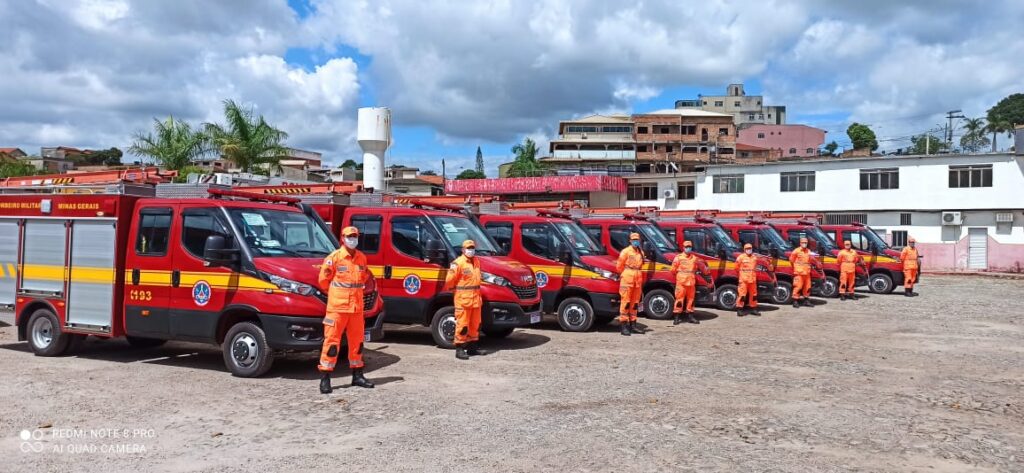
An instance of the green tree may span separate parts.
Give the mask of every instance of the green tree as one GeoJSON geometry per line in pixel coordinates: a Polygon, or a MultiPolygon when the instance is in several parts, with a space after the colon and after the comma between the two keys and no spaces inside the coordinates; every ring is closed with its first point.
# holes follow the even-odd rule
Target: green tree
{"type": "Polygon", "coordinates": [[[929,134],[912,136],[911,139],[912,145],[908,149],[908,154],[916,154],[920,155],[931,154],[935,154],[948,148],[948,144],[944,141],[936,137],[929,134]]]}
{"type": "Polygon", "coordinates": [[[350,159],[346,159],[341,165],[340,167],[343,168],[355,169],[357,168],[357,164],[354,160],[350,159]]]}
{"type": "Polygon", "coordinates": [[[174,179],[173,177],[173,182],[178,183],[182,183],[187,182],[188,176],[191,174],[199,174],[201,175],[206,174],[206,170],[200,167],[190,165],[178,170],[178,174],[174,179]]]}
{"type": "Polygon", "coordinates": [[[838,145],[836,141],[832,141],[825,145],[823,149],[823,154],[829,156],[835,156],[836,152],[838,149],[838,145]]]}
{"type": "Polygon", "coordinates": [[[122,164],[121,160],[123,153],[120,149],[113,147],[106,150],[90,150],[90,154],[88,154],[85,160],[88,165],[93,165],[117,166],[122,164]]]}
{"type": "Polygon", "coordinates": [[[525,177],[540,176],[546,171],[547,167],[536,159],[538,149],[535,142],[529,138],[525,138],[522,143],[514,145],[511,150],[515,154],[515,158],[508,170],[508,177],[525,177]]]}
{"type": "Polygon", "coordinates": [[[40,172],[37,168],[30,163],[24,161],[0,162],[0,178],[28,176],[39,174],[40,172]]]}
{"type": "Polygon", "coordinates": [[[878,149],[878,144],[875,133],[866,125],[860,124],[855,122],[848,127],[847,133],[853,145],[854,149],[870,149],[870,151],[874,151],[878,149]]]}
{"type": "Polygon", "coordinates": [[[196,159],[207,153],[207,144],[206,136],[201,132],[193,129],[187,122],[176,120],[172,116],[163,122],[154,118],[153,131],[148,133],[136,132],[132,145],[128,148],[131,153],[139,156],[150,158],[159,165],[170,170],[180,170],[189,165],[196,159]]]}
{"type": "Polygon", "coordinates": [[[484,163],[483,154],[481,149],[478,145],[476,152],[476,171],[482,175],[485,173],[484,167],[484,163]]]}
{"type": "Polygon", "coordinates": [[[1017,93],[1008,96],[1001,100],[994,106],[987,111],[987,118],[990,123],[995,122],[1001,122],[1008,125],[1012,129],[1013,125],[1017,125],[1024,124],[1024,93],[1017,93]]]}
{"type": "Polygon", "coordinates": [[[457,175],[455,179],[483,179],[487,177],[483,173],[478,171],[474,169],[466,169],[457,175]]]}
{"type": "Polygon", "coordinates": [[[985,136],[986,130],[985,120],[982,118],[967,118],[963,126],[965,132],[960,140],[960,144],[963,149],[968,152],[978,152],[990,143],[989,139],[985,136]]]}
{"type": "Polygon", "coordinates": [[[997,144],[997,138],[999,134],[1006,133],[1010,136],[1012,136],[1013,125],[1009,121],[999,116],[989,116],[987,125],[985,131],[992,134],[991,145],[992,143],[992,152],[994,153],[998,151],[997,144]]]}
{"type": "Polygon", "coordinates": [[[225,125],[210,123],[204,125],[206,133],[214,149],[226,159],[232,162],[244,172],[265,173],[271,169],[280,169],[280,159],[289,153],[284,144],[288,134],[268,124],[262,115],[257,115],[252,108],[244,109],[232,100],[224,100],[225,125]]]}
{"type": "Polygon", "coordinates": [[[438,175],[436,171],[432,170],[428,170],[420,172],[420,175],[427,176],[436,176],[438,175]]]}

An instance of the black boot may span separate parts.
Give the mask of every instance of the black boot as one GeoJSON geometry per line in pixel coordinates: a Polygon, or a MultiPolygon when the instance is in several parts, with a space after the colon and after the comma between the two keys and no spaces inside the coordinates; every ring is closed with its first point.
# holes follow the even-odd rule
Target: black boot
{"type": "Polygon", "coordinates": [[[841,301],[845,301],[846,299],[846,295],[844,293],[840,293],[839,296],[839,300],[841,301]]]}
{"type": "Polygon", "coordinates": [[[457,345],[456,348],[456,353],[455,355],[457,359],[462,360],[468,360],[469,356],[464,346],[462,345],[457,345]]]}
{"type": "Polygon", "coordinates": [[[639,334],[643,334],[646,332],[643,330],[639,329],[636,325],[636,321],[631,321],[629,324],[629,329],[631,333],[639,334]]]}
{"type": "Polygon", "coordinates": [[[675,313],[673,319],[673,325],[678,325],[682,323],[683,322],[681,316],[683,314],[677,313],[675,313]]]}
{"type": "Polygon", "coordinates": [[[693,324],[698,324],[701,322],[697,319],[696,319],[693,312],[687,312],[686,314],[687,318],[687,322],[693,324]]]}
{"type": "Polygon", "coordinates": [[[626,336],[630,336],[631,332],[629,328],[629,323],[627,322],[620,322],[620,331],[621,335],[626,336]]]}
{"type": "Polygon", "coordinates": [[[756,308],[751,308],[750,313],[752,315],[756,316],[760,316],[761,314],[759,310],[755,307],[756,308]]]}
{"type": "Polygon", "coordinates": [[[809,300],[811,299],[805,297],[805,298],[802,299],[802,305],[806,306],[807,307],[813,307],[813,303],[809,300]]]}
{"type": "Polygon", "coordinates": [[[737,308],[737,316],[739,317],[743,317],[747,315],[745,309],[741,307],[739,308],[737,308]]]}
{"type": "Polygon", "coordinates": [[[365,388],[374,388],[374,384],[365,378],[363,374],[363,368],[355,368],[352,372],[352,386],[357,386],[365,388]]]}
{"type": "Polygon", "coordinates": [[[478,342],[470,342],[467,346],[467,354],[471,356],[484,356],[490,354],[490,351],[478,348],[478,342]]]}
{"type": "Polygon", "coordinates": [[[795,298],[793,299],[792,300],[792,307],[795,308],[799,308],[800,306],[800,300],[795,298]]]}
{"type": "Polygon", "coordinates": [[[330,394],[333,390],[331,384],[331,378],[329,372],[323,372],[321,378],[319,387],[320,393],[325,394],[330,394]]]}

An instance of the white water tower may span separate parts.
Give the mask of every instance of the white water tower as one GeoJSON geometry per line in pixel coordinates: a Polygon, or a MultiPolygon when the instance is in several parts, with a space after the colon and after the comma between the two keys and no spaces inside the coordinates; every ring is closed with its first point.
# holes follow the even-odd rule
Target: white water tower
{"type": "Polygon", "coordinates": [[[379,192],[384,190],[384,154],[391,143],[391,111],[385,107],[367,107],[358,109],[357,138],[359,144],[363,151],[363,188],[372,188],[379,192]]]}

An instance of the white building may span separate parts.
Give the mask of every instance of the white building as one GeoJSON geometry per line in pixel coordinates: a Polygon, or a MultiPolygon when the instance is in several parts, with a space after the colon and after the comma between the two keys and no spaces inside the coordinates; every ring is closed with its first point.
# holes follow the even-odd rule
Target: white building
{"type": "Polygon", "coordinates": [[[868,224],[895,246],[903,246],[909,237],[915,238],[924,256],[924,269],[943,270],[982,269],[1012,271],[1024,271],[1024,155],[1003,154],[975,155],[891,156],[740,165],[707,166],[700,173],[628,178],[626,206],[655,205],[664,209],[712,209],[724,211],[766,211],[824,213],[826,223],[847,223],[854,220],[868,224]]]}

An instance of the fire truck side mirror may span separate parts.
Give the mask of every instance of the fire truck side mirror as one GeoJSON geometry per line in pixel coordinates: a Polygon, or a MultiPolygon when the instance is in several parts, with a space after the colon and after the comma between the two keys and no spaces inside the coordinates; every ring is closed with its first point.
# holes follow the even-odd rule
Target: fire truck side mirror
{"type": "Polygon", "coordinates": [[[779,259],[780,252],[778,248],[773,245],[770,249],[770,256],[775,259],[779,259]]]}
{"type": "Polygon", "coordinates": [[[212,263],[219,264],[227,264],[237,260],[238,250],[227,248],[227,243],[225,237],[221,235],[211,235],[207,237],[204,246],[204,259],[212,263]]]}
{"type": "Polygon", "coordinates": [[[722,248],[718,250],[718,257],[719,259],[724,261],[726,260],[728,255],[726,249],[722,248]]]}
{"type": "Polygon", "coordinates": [[[436,239],[430,239],[426,241],[426,254],[427,260],[431,263],[445,266],[448,262],[448,256],[442,243],[436,239]]]}
{"type": "Polygon", "coordinates": [[[561,247],[558,251],[558,261],[562,263],[567,265],[571,265],[573,261],[572,254],[569,248],[565,247],[561,247]]]}
{"type": "Polygon", "coordinates": [[[873,256],[877,256],[879,254],[879,250],[878,246],[872,243],[871,246],[871,252],[873,256]]]}
{"type": "Polygon", "coordinates": [[[642,246],[644,254],[648,259],[655,260],[655,249],[653,245],[649,242],[645,241],[642,246]]]}

